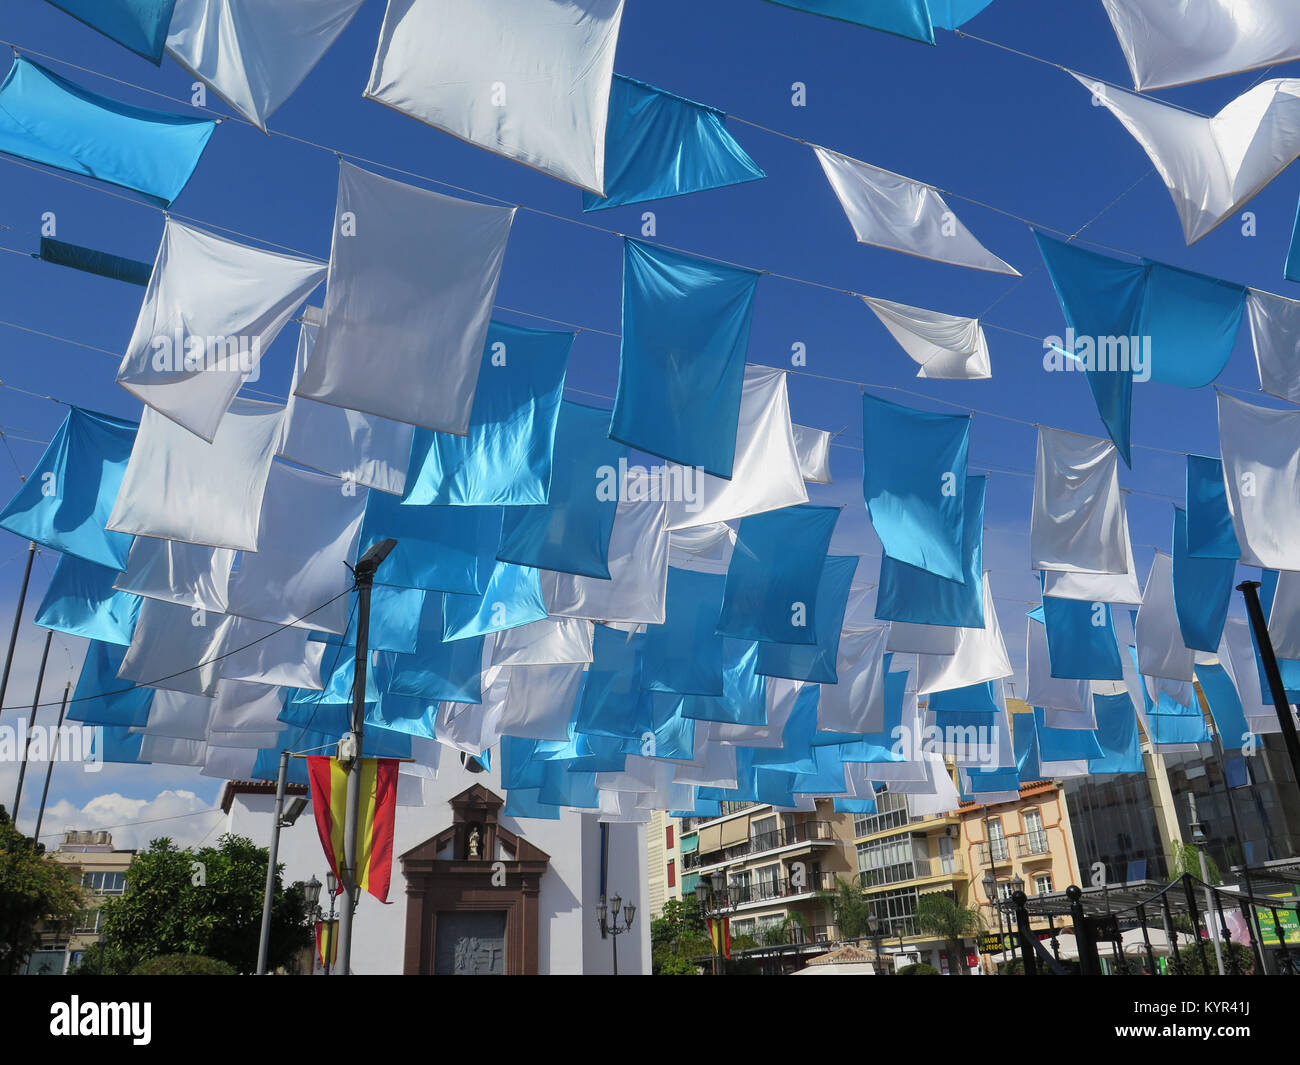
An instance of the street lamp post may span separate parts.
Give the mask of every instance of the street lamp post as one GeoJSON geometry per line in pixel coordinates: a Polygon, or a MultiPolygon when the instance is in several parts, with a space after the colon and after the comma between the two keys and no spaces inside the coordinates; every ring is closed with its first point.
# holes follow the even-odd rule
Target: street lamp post
{"type": "MultiPolygon", "coordinates": [[[[1018,895],[1023,895],[1023,889],[1025,885],[1024,879],[1018,875],[1014,875],[1009,882],[1012,898],[1013,899],[1018,895]]],[[[1019,941],[1018,937],[1015,933],[1015,926],[1012,925],[1010,914],[1008,914],[1007,928],[1012,932],[1013,955],[1013,959],[1017,957],[1017,950],[1016,945],[1019,941]]],[[[1027,972],[1028,963],[1027,959],[1024,959],[1027,972]]]]}
{"type": "Polygon", "coordinates": [[[617,936],[630,932],[637,906],[629,902],[624,906],[620,895],[616,893],[609,901],[607,906],[605,897],[601,896],[596,910],[602,934],[611,937],[613,953],[613,975],[618,975],[617,944],[617,936]],[[620,927],[619,920],[620,909],[623,910],[625,924],[620,927]],[[607,921],[607,917],[613,918],[607,921]]]}
{"type": "Polygon", "coordinates": [[[327,947],[324,960],[324,975],[330,975],[331,963],[336,932],[333,927],[335,919],[335,909],[337,898],[338,879],[334,872],[331,870],[326,872],[326,888],[330,901],[330,907],[326,925],[326,937],[327,947]]]}
{"type": "MultiPolygon", "coordinates": [[[[997,895],[997,878],[991,871],[983,878],[982,882],[987,898],[996,911],[998,922],[1000,953],[1005,951],[1005,935],[1001,908],[997,895]]],[[[994,956],[990,955],[990,966],[996,975],[996,963],[992,960],[994,956]]]]}

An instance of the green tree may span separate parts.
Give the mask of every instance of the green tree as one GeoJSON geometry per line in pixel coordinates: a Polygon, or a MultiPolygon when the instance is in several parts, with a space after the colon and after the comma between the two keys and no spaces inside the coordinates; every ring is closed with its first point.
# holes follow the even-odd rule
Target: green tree
{"type": "MultiPolygon", "coordinates": [[[[1218,975],[1218,967],[1212,942],[1205,942],[1205,952],[1208,969],[1202,966],[1200,953],[1195,943],[1179,946],[1183,975],[1218,975]]],[[[1246,975],[1253,974],[1255,967],[1255,959],[1251,948],[1244,944],[1234,942],[1224,947],[1224,971],[1227,976],[1232,973],[1231,960],[1235,960],[1239,973],[1246,975]],[[1229,958],[1228,947],[1230,947],[1232,958],[1229,958]]]]}
{"type": "MultiPolygon", "coordinates": [[[[1199,880],[1201,876],[1199,851],[1194,843],[1172,843],[1169,863],[1171,879],[1176,879],[1185,874],[1190,874],[1199,880]]],[[[1221,872],[1214,859],[1206,854],[1208,878],[1211,885],[1219,885],[1223,882],[1221,872]]]]}
{"type": "Polygon", "coordinates": [[[712,955],[713,949],[698,902],[693,898],[679,900],[670,900],[665,903],[661,916],[651,921],[652,972],[656,975],[699,975],[699,968],[694,959],[712,955]]]}
{"type": "Polygon", "coordinates": [[[977,910],[961,906],[952,894],[945,892],[925,893],[919,897],[915,916],[918,926],[924,931],[943,939],[958,975],[967,975],[965,952],[961,941],[966,937],[978,934],[984,925],[977,910]]]}
{"type": "MultiPolygon", "coordinates": [[[[213,845],[198,850],[180,849],[168,838],[156,839],[127,869],[125,894],[103,903],[103,946],[84,959],[79,973],[125,974],[152,958],[167,955],[200,955],[226,962],[238,972],[253,973],[256,968],[268,852],[245,837],[224,835],[213,845]]],[[[311,942],[310,920],[300,888],[283,886],[276,868],[268,964],[272,969],[287,965],[311,942]]]]}
{"type": "Polygon", "coordinates": [[[869,919],[873,912],[872,907],[855,881],[836,876],[834,890],[819,890],[816,896],[831,905],[839,938],[846,941],[860,939],[870,934],[869,919]]]}
{"type": "Polygon", "coordinates": [[[926,963],[919,962],[906,965],[899,969],[897,975],[940,975],[940,971],[926,963]]]}
{"type": "Polygon", "coordinates": [[[85,904],[75,869],[46,856],[44,847],[35,840],[20,834],[4,807],[0,805],[0,974],[13,975],[19,971],[39,941],[38,928],[57,929],[71,926],[85,904]]]}

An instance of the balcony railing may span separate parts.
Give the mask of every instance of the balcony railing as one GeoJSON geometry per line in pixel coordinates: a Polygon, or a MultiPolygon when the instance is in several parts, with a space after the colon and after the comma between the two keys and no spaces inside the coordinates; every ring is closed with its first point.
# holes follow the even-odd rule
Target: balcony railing
{"type": "Polygon", "coordinates": [[[729,902],[732,907],[800,895],[822,890],[830,891],[835,889],[835,879],[832,873],[815,873],[795,880],[787,877],[764,879],[745,885],[733,884],[728,889],[729,902]]]}
{"type": "Polygon", "coordinates": [[[862,870],[858,875],[862,887],[869,888],[898,883],[910,880],[941,876],[962,875],[965,871],[962,855],[955,853],[951,855],[927,858],[915,856],[911,861],[879,868],[862,870]]]}
{"type": "Polygon", "coordinates": [[[831,822],[816,820],[809,820],[790,827],[760,834],[740,842],[706,854],[698,851],[686,856],[683,861],[683,868],[689,871],[703,866],[750,856],[804,842],[831,842],[835,839],[831,822]]]}
{"type": "Polygon", "coordinates": [[[1024,833],[1016,837],[1016,843],[1017,855],[1022,858],[1050,854],[1050,849],[1046,833],[1042,831],[1024,833]]]}
{"type": "Polygon", "coordinates": [[[986,865],[1006,863],[1010,861],[1010,843],[1005,839],[977,844],[976,849],[976,859],[979,864],[986,865]]]}

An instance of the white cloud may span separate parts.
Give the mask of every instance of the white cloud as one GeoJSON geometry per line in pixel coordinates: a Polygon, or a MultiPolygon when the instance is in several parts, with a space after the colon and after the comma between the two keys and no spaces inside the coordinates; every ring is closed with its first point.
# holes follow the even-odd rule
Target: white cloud
{"type": "Polygon", "coordinates": [[[179,846],[192,846],[203,842],[212,843],[221,832],[225,819],[219,807],[214,807],[193,792],[185,790],[164,790],[151,799],[128,798],[117,792],[95,796],[80,808],[64,799],[47,808],[42,832],[46,845],[53,848],[59,839],[48,834],[69,829],[110,830],[116,849],[146,849],[150,841],[161,836],[169,837],[179,846]]]}

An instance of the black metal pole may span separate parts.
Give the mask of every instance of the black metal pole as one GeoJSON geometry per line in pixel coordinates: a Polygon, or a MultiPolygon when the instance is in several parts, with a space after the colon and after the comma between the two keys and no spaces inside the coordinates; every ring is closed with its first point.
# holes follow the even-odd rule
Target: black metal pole
{"type": "Polygon", "coordinates": [[[1162,905],[1166,934],[1169,940],[1173,956],[1173,961],[1176,974],[1182,975],[1185,971],[1177,941],[1178,931],[1174,923],[1168,899],[1168,888],[1160,896],[1162,905]]]}
{"type": "Polygon", "coordinates": [[[1275,933],[1278,937],[1283,966],[1288,973],[1292,971],[1290,952],[1286,940],[1286,936],[1280,922],[1276,907],[1270,907],[1275,933]]]}
{"type": "Polygon", "coordinates": [[[1031,938],[1033,934],[1030,925],[1030,920],[1027,910],[1027,897],[1023,891],[1018,891],[1013,894],[1012,899],[1015,907],[1017,928],[1023,961],[1025,975],[1034,976],[1038,975],[1038,963],[1034,946],[1031,938]]]}
{"type": "MultiPolygon", "coordinates": [[[[1202,975],[1210,975],[1210,970],[1203,938],[1200,932],[1200,916],[1195,901],[1191,874],[1185,872],[1181,878],[1184,886],[1189,913],[1192,923],[1192,928],[1202,966],[1202,975]]],[[[1208,928],[1208,914],[1207,916],[1207,930],[1208,928]]]]}
{"type": "Polygon", "coordinates": [[[1231,933],[1227,926],[1221,899],[1218,891],[1212,891],[1214,901],[1220,928],[1220,934],[1227,957],[1227,966],[1231,975],[1241,975],[1232,946],[1231,933]]]}
{"type": "MultiPolygon", "coordinates": [[[[47,763],[47,768],[43,788],[33,839],[38,843],[50,786],[54,761],[52,757],[47,763]]],[[[64,721],[71,687],[71,681],[66,682],[57,724],[54,733],[59,736],[64,721]]]]}
{"type": "Polygon", "coordinates": [[[1082,907],[1082,890],[1076,885],[1070,885],[1065,891],[1069,900],[1081,975],[1100,975],[1099,966],[1092,938],[1090,925],[1082,907]]]}
{"type": "Polygon", "coordinates": [[[1275,709],[1287,749],[1296,783],[1300,788],[1300,737],[1297,732],[1271,640],[1258,595],[1259,581],[1244,581],[1236,587],[1243,595],[1258,649],[1269,685],[1275,709]]]}
{"type": "MultiPolygon", "coordinates": [[[[30,717],[28,723],[28,733],[18,777],[12,815],[15,827],[17,826],[22,792],[32,743],[32,738],[35,734],[35,725],[52,638],[54,630],[48,630],[42,653],[30,717]]],[[[54,752],[47,748],[46,755],[52,761],[54,752]]]]}
{"type": "Polygon", "coordinates": [[[34,556],[37,546],[34,541],[29,541],[27,556],[8,647],[3,672],[0,676],[0,714],[2,714],[20,625],[25,603],[34,556]]]}
{"type": "Polygon", "coordinates": [[[1137,914],[1141,926],[1149,971],[1153,976],[1158,972],[1151,943],[1144,905],[1138,905],[1137,914]]]}
{"type": "MultiPolygon", "coordinates": [[[[1241,828],[1231,787],[1228,781],[1226,752],[1218,728],[1216,721],[1212,733],[1235,838],[1242,847],[1242,877],[1248,897],[1254,895],[1245,848],[1245,837],[1241,828]]],[[[1241,911],[1246,920],[1248,934],[1252,951],[1255,957],[1258,975],[1265,975],[1265,971],[1262,947],[1262,933],[1258,925],[1258,918],[1253,905],[1247,907],[1243,905],[1241,911]]]]}

